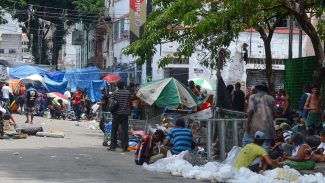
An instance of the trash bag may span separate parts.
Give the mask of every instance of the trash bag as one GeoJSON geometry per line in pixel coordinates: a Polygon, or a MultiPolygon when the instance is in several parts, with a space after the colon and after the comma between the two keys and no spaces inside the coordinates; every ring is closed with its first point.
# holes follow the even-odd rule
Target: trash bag
{"type": "Polygon", "coordinates": [[[242,148],[237,146],[233,146],[233,147],[228,154],[226,159],[221,163],[229,165],[234,165],[236,158],[242,148]]]}

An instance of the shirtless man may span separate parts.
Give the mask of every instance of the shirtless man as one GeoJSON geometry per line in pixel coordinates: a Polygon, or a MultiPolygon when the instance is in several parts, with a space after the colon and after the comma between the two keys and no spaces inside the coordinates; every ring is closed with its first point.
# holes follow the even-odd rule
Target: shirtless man
{"type": "Polygon", "coordinates": [[[320,95],[319,94],[319,90],[317,85],[313,85],[312,88],[312,94],[308,97],[304,107],[305,110],[309,110],[309,113],[307,119],[307,128],[312,127],[317,130],[318,134],[319,134],[323,127],[321,122],[323,114],[322,107],[322,99],[320,95]]]}

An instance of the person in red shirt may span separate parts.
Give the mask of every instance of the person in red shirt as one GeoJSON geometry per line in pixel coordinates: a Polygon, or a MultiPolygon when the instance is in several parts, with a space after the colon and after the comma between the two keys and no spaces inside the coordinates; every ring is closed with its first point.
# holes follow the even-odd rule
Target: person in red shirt
{"type": "Polygon", "coordinates": [[[74,108],[76,116],[76,120],[79,121],[81,118],[81,105],[82,93],[81,88],[78,88],[74,95],[74,108]]]}
{"type": "Polygon", "coordinates": [[[194,81],[190,80],[192,81],[189,81],[189,89],[194,93],[196,97],[199,97],[200,95],[200,93],[196,87],[194,81]]]}

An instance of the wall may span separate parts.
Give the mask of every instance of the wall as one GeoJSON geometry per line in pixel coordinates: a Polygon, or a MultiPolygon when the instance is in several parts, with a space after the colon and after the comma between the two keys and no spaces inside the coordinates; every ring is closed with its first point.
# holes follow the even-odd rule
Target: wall
{"type": "Polygon", "coordinates": [[[4,52],[2,53],[0,53],[0,57],[9,61],[22,61],[22,51],[21,34],[7,34],[5,33],[0,35],[0,50],[4,52]],[[15,52],[10,52],[13,51],[15,52]]]}

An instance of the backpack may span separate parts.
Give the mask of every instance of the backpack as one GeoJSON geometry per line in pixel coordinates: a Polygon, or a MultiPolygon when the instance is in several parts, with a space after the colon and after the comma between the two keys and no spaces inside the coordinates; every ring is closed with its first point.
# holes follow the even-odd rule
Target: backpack
{"type": "Polygon", "coordinates": [[[110,105],[109,106],[109,110],[112,114],[116,112],[117,112],[118,108],[119,108],[119,104],[117,100],[113,99],[110,105]]]}

